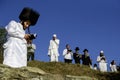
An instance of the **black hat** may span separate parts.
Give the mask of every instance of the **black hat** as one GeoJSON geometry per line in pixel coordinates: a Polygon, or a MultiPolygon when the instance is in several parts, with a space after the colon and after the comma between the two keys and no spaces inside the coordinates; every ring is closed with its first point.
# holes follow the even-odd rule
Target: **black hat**
{"type": "Polygon", "coordinates": [[[76,47],[75,50],[80,50],[79,47],[76,47]]]}
{"type": "Polygon", "coordinates": [[[88,50],[86,49],[84,49],[83,52],[87,51],[88,53],[88,50]]]}
{"type": "Polygon", "coordinates": [[[22,11],[19,16],[19,18],[22,22],[23,19],[23,21],[30,20],[31,24],[31,25],[35,25],[40,15],[39,13],[30,8],[26,7],[22,10],[22,11]]]}

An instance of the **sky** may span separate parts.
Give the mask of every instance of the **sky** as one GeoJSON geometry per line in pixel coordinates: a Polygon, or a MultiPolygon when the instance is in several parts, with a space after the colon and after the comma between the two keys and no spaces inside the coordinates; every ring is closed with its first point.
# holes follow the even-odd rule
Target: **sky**
{"type": "Polygon", "coordinates": [[[91,58],[93,62],[93,64],[96,63],[96,59],[99,54],[101,50],[103,50],[106,57],[108,63],[109,63],[113,60],[115,60],[118,66],[120,63],[120,13],[120,0],[0,0],[0,26],[4,27],[12,20],[19,22],[19,18],[18,17],[21,11],[24,7],[28,7],[32,8],[40,13],[40,18],[39,18],[37,23],[35,26],[31,26],[30,31],[31,29],[31,33],[37,33],[37,38],[33,41],[37,48],[35,52],[35,60],[43,61],[45,62],[49,62],[49,57],[47,56],[48,50],[49,42],[52,37],[53,34],[57,34],[58,39],[60,39],[59,53],[60,53],[59,61],[63,62],[64,57],[62,56],[63,48],[64,50],[66,44],[70,44],[72,50],[74,51],[75,47],[79,47],[80,48],[80,52],[82,55],[85,48],[89,50],[89,53],[91,58]]]}

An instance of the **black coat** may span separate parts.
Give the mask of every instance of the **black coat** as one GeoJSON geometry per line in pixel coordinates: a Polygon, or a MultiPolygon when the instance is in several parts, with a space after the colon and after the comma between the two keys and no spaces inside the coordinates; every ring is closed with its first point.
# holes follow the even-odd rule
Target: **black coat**
{"type": "Polygon", "coordinates": [[[79,63],[80,64],[81,55],[76,53],[73,54],[73,58],[75,61],[75,63],[79,63]]]}
{"type": "Polygon", "coordinates": [[[89,56],[82,55],[82,64],[85,65],[89,65],[87,66],[91,65],[92,65],[92,64],[91,60],[89,56]]]}

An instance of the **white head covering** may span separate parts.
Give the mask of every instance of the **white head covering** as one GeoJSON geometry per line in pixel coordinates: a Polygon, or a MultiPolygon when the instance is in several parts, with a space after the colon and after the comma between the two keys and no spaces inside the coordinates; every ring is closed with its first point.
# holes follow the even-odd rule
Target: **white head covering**
{"type": "Polygon", "coordinates": [[[100,53],[104,53],[103,49],[102,51],[101,49],[100,53]]]}
{"type": "Polygon", "coordinates": [[[55,34],[53,34],[53,37],[57,37],[57,35],[55,34]]]}

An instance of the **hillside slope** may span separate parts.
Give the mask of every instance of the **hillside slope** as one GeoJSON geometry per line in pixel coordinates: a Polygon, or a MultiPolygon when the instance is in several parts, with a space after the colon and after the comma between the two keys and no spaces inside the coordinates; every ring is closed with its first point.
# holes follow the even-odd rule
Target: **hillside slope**
{"type": "Polygon", "coordinates": [[[120,75],[119,77],[120,73],[114,73],[108,72],[104,73],[90,69],[89,67],[80,65],[78,64],[67,64],[60,62],[54,63],[56,62],[46,62],[34,61],[30,61],[29,63],[28,61],[28,66],[33,67],[35,67],[39,68],[48,73],[54,74],[58,74],[63,76],[67,75],[78,76],[86,76],[98,79],[99,80],[120,80],[120,75]]]}

